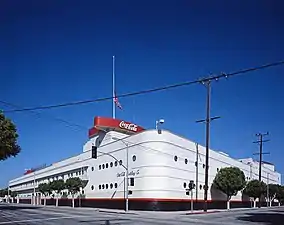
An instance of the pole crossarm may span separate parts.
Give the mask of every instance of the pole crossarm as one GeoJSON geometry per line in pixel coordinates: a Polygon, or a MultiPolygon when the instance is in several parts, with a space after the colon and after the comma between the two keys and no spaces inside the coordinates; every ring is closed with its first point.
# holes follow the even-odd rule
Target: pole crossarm
{"type": "MultiPolygon", "coordinates": [[[[262,153],[263,155],[266,154],[270,154],[270,152],[266,152],[262,153]]],[[[260,153],[253,153],[253,155],[260,155],[260,153]]]]}
{"type": "Polygon", "coordinates": [[[252,142],[255,143],[261,143],[262,141],[262,143],[270,141],[268,138],[267,140],[257,141],[252,142]]]}
{"type": "MultiPolygon", "coordinates": [[[[208,120],[210,120],[210,122],[214,120],[222,118],[219,116],[215,116],[217,117],[212,117],[208,120]]],[[[207,122],[207,120],[205,119],[201,119],[203,120],[197,120],[196,123],[207,122]]]]}

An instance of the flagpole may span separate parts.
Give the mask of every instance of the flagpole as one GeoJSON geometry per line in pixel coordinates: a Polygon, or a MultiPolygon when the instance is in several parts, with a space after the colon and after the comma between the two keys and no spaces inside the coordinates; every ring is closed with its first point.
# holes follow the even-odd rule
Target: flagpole
{"type": "Polygon", "coordinates": [[[115,104],[114,100],[115,96],[115,56],[113,56],[112,72],[112,90],[113,88],[112,93],[113,91],[112,96],[113,97],[112,104],[112,116],[114,120],[116,116],[115,113],[116,115],[115,108],[115,104]]]}

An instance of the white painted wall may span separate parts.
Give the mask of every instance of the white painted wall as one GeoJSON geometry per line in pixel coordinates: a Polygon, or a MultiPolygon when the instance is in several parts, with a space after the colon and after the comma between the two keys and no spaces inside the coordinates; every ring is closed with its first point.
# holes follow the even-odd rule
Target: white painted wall
{"type": "MultiPolygon", "coordinates": [[[[124,176],[118,177],[116,176],[126,170],[121,166],[115,166],[115,161],[111,156],[107,155],[98,154],[98,159],[91,159],[91,148],[92,144],[99,146],[98,151],[110,154],[122,162],[126,166],[126,145],[128,145],[129,157],[129,172],[135,172],[135,186],[128,188],[134,192],[129,198],[161,198],[165,199],[174,198],[182,199],[188,197],[185,193],[184,183],[188,184],[190,180],[196,181],[196,144],[193,142],[164,130],[160,134],[155,130],[148,130],[141,133],[130,136],[113,131],[108,132],[107,134],[100,132],[98,137],[91,138],[84,146],[82,154],[56,163],[49,167],[36,172],[35,178],[40,182],[45,182],[49,179],[59,176],[66,180],[71,171],[75,177],[77,172],[83,168],[88,169],[81,178],[90,180],[84,190],[86,197],[95,198],[122,198],[124,195],[124,176]],[[113,136],[122,140],[114,140],[113,136]],[[133,162],[133,156],[137,158],[133,162]],[[118,188],[114,188],[115,184],[117,184],[118,188]],[[112,162],[113,167],[109,166],[112,162]],[[174,160],[176,155],[177,161],[174,160]]],[[[217,172],[217,169],[230,166],[236,166],[243,170],[248,180],[253,179],[258,179],[258,163],[248,159],[243,159],[243,163],[224,154],[210,150],[209,169],[209,187],[210,187],[217,172]],[[250,161],[251,165],[246,164],[250,161]]],[[[193,192],[197,191],[198,199],[203,199],[203,191],[205,167],[205,148],[199,145],[198,167],[199,171],[198,176],[198,188],[193,192]]],[[[10,181],[11,190],[32,192],[34,175],[30,174],[10,181]],[[29,182],[28,187],[21,184],[29,182]]],[[[269,173],[269,183],[281,183],[280,174],[274,171],[272,166],[262,167],[263,182],[267,182],[267,177],[269,173]]],[[[232,199],[241,200],[241,192],[232,199]]],[[[217,194],[214,198],[222,199],[224,196],[217,194]]],[[[211,194],[209,190],[209,198],[211,198],[211,194]]]]}

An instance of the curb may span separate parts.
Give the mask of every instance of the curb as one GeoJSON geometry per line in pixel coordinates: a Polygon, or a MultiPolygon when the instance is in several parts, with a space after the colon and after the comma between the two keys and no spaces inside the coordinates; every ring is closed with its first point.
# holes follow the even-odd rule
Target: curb
{"type": "Polygon", "coordinates": [[[106,210],[96,209],[97,212],[109,213],[116,214],[126,214],[139,215],[136,213],[130,212],[120,211],[122,212],[114,211],[110,211],[106,210]]]}
{"type": "Polygon", "coordinates": [[[189,213],[184,214],[186,215],[195,215],[202,214],[206,214],[219,213],[224,211],[220,211],[216,210],[217,211],[213,211],[203,212],[205,211],[199,212],[194,212],[190,213],[192,212],[189,213]]]}
{"type": "Polygon", "coordinates": [[[274,206],[267,208],[268,207],[264,207],[258,208],[259,207],[253,208],[233,208],[228,210],[224,209],[226,210],[216,210],[204,212],[205,211],[194,212],[190,212],[184,214],[186,215],[191,215],[202,214],[219,213],[225,212],[228,213],[232,212],[245,211],[249,209],[250,210],[256,210],[271,209],[279,207],[280,206],[274,206]]]}

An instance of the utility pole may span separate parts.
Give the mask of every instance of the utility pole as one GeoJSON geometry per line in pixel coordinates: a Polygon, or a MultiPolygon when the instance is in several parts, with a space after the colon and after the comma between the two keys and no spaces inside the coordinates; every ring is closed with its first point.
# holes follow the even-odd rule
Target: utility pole
{"type": "MultiPolygon", "coordinates": [[[[200,81],[206,88],[207,92],[206,107],[206,119],[196,121],[197,123],[204,122],[206,123],[206,146],[205,173],[205,177],[204,196],[204,212],[207,212],[208,189],[208,185],[209,169],[209,151],[210,131],[210,122],[213,120],[221,118],[219,117],[210,117],[210,107],[211,87],[211,81],[213,80],[217,80],[215,81],[219,80],[212,77],[210,77],[200,80],[200,81]]],[[[227,77],[227,75],[225,74],[221,74],[225,77],[227,77]]]]}
{"type": "Polygon", "coordinates": [[[33,190],[33,200],[34,200],[33,204],[36,205],[36,182],[35,184],[36,180],[35,177],[36,175],[34,170],[34,180],[33,183],[34,183],[33,187],[34,185],[33,190]]]}
{"type": "Polygon", "coordinates": [[[8,189],[7,202],[10,203],[10,198],[9,200],[10,192],[10,185],[8,183],[8,189]]]}
{"type": "MultiPolygon", "coordinates": [[[[254,143],[258,143],[260,147],[259,148],[259,153],[254,153],[254,155],[259,155],[259,182],[261,182],[262,172],[262,156],[265,154],[269,154],[269,152],[263,153],[263,144],[264,142],[268,142],[270,140],[266,139],[268,140],[263,140],[263,137],[269,135],[269,133],[267,132],[265,133],[257,133],[256,135],[259,139],[258,141],[252,142],[254,143]]],[[[259,199],[259,206],[258,206],[260,209],[261,205],[261,197],[263,196],[260,196],[259,199]]]]}
{"type": "Polygon", "coordinates": [[[254,153],[254,155],[259,155],[259,181],[261,181],[262,171],[262,156],[265,154],[269,154],[269,152],[263,153],[263,143],[266,142],[271,141],[267,139],[268,140],[263,140],[263,137],[267,135],[269,135],[268,131],[267,133],[257,133],[256,136],[259,137],[259,140],[252,143],[258,143],[260,147],[259,148],[259,153],[254,153]]]}
{"type": "Polygon", "coordinates": [[[267,198],[267,207],[271,206],[270,205],[269,191],[269,173],[267,173],[267,194],[266,192],[267,198]]]}
{"type": "Polygon", "coordinates": [[[196,143],[196,182],[195,180],[196,186],[196,194],[195,192],[196,196],[195,197],[197,202],[198,198],[198,191],[199,187],[198,189],[199,185],[198,179],[199,171],[199,163],[198,165],[199,159],[199,154],[198,143],[196,143]]]}
{"type": "Polygon", "coordinates": [[[126,213],[129,209],[129,166],[128,159],[129,151],[129,147],[127,142],[122,141],[126,146],[126,178],[125,176],[126,180],[126,196],[125,209],[126,213]]]}

